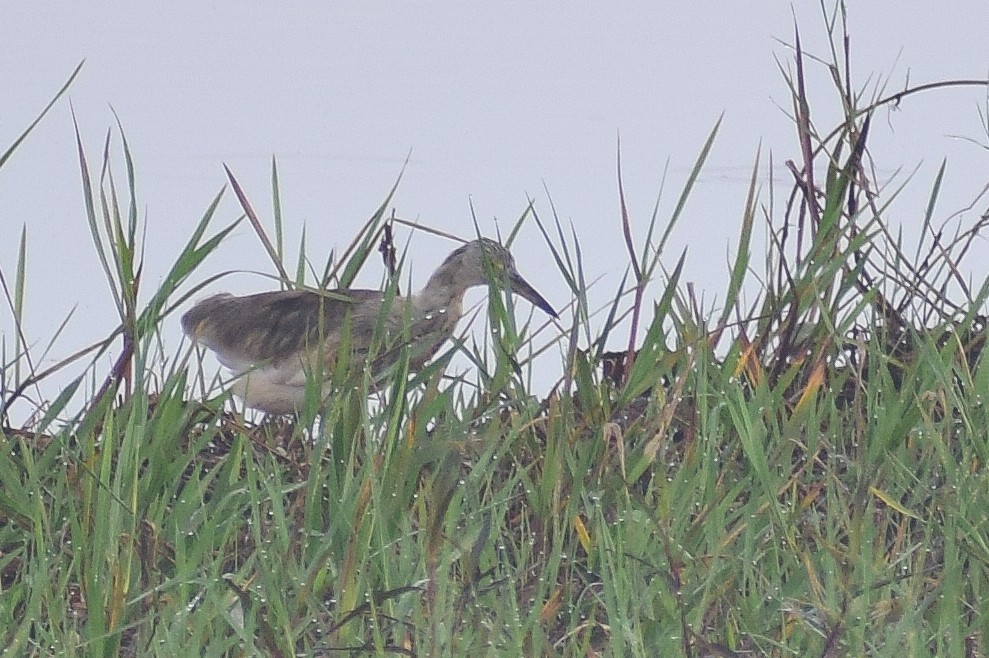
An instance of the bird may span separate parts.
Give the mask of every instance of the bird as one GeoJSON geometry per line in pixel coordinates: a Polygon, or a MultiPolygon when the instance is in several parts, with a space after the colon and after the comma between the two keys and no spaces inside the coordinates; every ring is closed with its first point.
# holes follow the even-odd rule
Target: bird
{"type": "Polygon", "coordinates": [[[341,357],[368,368],[373,378],[380,375],[400,357],[402,347],[409,346],[410,371],[420,370],[452,335],[463,312],[463,299],[466,291],[475,286],[507,284],[512,291],[552,317],[559,317],[553,307],[519,273],[509,250],[494,240],[482,238],[468,242],[450,253],[419,292],[406,298],[377,290],[343,288],[327,290],[300,289],[263,292],[241,296],[222,293],[203,299],[181,317],[182,330],[193,342],[214,352],[219,362],[235,375],[231,391],[251,408],[272,414],[297,413],[305,403],[307,382],[317,376],[323,379],[321,394],[323,399],[333,390],[328,381],[341,357]]]}

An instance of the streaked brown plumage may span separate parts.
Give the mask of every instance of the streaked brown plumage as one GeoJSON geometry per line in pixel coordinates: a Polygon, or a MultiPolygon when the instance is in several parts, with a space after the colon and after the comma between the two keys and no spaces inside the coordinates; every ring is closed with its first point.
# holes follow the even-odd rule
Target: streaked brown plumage
{"type": "MultiPolygon", "coordinates": [[[[463,295],[468,288],[489,283],[487,272],[491,272],[495,282],[507,281],[514,292],[556,318],[555,310],[517,271],[509,250],[489,239],[473,240],[453,252],[435,272],[420,293],[409,297],[394,297],[384,309],[386,296],[382,291],[359,289],[338,289],[322,293],[314,291],[277,291],[241,296],[222,293],[199,302],[181,318],[183,331],[197,342],[216,353],[219,362],[239,376],[232,389],[248,406],[272,413],[289,413],[300,408],[305,398],[306,383],[316,372],[328,378],[338,358],[337,349],[342,340],[349,342],[351,359],[365,361],[372,356],[371,374],[378,375],[398,358],[401,346],[410,345],[412,370],[420,369],[451,336],[462,313],[463,295]]],[[[323,396],[330,391],[324,385],[323,396]]]]}

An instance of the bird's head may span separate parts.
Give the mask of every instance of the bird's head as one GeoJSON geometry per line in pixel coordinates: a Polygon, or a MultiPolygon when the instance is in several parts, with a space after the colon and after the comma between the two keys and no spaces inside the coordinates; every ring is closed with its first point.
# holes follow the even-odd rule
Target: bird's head
{"type": "Polygon", "coordinates": [[[494,283],[504,285],[506,281],[513,293],[517,294],[553,317],[558,317],[557,313],[547,301],[524,279],[518,271],[513,257],[506,247],[491,239],[483,238],[466,243],[450,254],[436,274],[441,272],[455,280],[457,285],[466,288],[494,283]]]}

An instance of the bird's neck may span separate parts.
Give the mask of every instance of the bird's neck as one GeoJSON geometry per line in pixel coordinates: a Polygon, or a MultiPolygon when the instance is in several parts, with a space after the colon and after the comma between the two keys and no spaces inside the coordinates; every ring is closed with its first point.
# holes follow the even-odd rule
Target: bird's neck
{"type": "Polygon", "coordinates": [[[459,280],[444,268],[440,268],[429,280],[426,285],[415,298],[415,306],[417,311],[424,313],[444,311],[459,314],[465,292],[468,287],[463,281],[459,280]]]}

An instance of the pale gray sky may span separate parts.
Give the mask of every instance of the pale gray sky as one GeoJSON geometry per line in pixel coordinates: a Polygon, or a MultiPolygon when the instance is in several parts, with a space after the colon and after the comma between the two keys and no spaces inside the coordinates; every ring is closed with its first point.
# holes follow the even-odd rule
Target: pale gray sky
{"type": "MultiPolygon", "coordinates": [[[[162,274],[224,180],[221,163],[230,165],[261,214],[270,219],[270,158],[279,161],[284,214],[291,245],[306,224],[311,255],[321,263],[323,250],[344,247],[391,187],[409,150],[413,154],[393,204],[398,214],[469,238],[471,200],[485,234],[509,229],[532,195],[543,218],[551,218],[544,182],[559,212],[582,240],[588,277],[604,277],[590,297],[598,305],[612,298],[625,262],[616,189],[616,136],[621,133],[625,186],[636,233],[642,239],[667,163],[670,170],[659,212],[665,220],[708,132],[723,113],[724,126],[668,253],[671,264],[684,246],[689,248],[685,277],[712,297],[721,296],[758,144],[779,163],[798,156],[793,127],[780,109],[791,102],[774,56],[789,67],[792,53],[775,39],[791,42],[795,17],[807,52],[828,56],[819,3],[758,0],[744,3],[604,3],[562,6],[555,3],[347,2],[254,3],[7,3],[0,18],[0,146],[10,144],[84,57],[87,64],[69,92],[93,166],[98,163],[104,135],[118,113],[132,148],[148,238],[147,291],[162,274]]],[[[62,102],[0,173],[0,268],[12,276],[20,227],[28,226],[28,291],[26,329],[35,344],[44,345],[74,305],[77,313],[50,355],[55,360],[107,334],[117,323],[88,234],[68,103],[62,102]]],[[[861,89],[885,81],[891,93],[910,83],[987,76],[989,64],[984,32],[989,22],[989,3],[949,0],[942,2],[856,2],[850,10],[854,77],[861,89]]],[[[921,170],[888,217],[909,229],[919,225],[935,169],[948,157],[948,174],[939,217],[964,208],[989,181],[989,153],[950,134],[986,141],[977,115],[986,93],[970,88],[929,93],[876,116],[870,145],[883,177],[900,168],[921,170]]],[[[544,262],[548,253],[533,225],[516,247],[520,268],[558,308],[571,301],[567,288],[544,262]]],[[[269,263],[245,223],[199,275],[233,268],[270,271],[269,263]]],[[[413,238],[411,272],[419,286],[453,245],[421,233],[413,238]]],[[[809,65],[814,119],[831,128],[839,113],[823,67],[809,65]]],[[[269,288],[270,281],[247,274],[228,278],[215,288],[244,292],[269,288]]],[[[241,214],[231,194],[220,209],[217,227],[241,214]]],[[[3,308],[0,326],[11,350],[9,310],[3,308]]],[[[381,276],[375,262],[361,282],[376,286],[381,276]]],[[[177,317],[164,333],[178,347],[177,317]]],[[[783,192],[790,179],[780,165],[775,174],[783,192]]]]}

